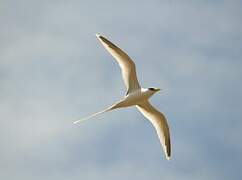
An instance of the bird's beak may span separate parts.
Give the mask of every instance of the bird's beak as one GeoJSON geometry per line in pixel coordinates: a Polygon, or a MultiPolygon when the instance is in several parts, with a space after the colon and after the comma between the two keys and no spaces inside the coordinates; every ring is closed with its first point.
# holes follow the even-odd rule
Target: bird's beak
{"type": "Polygon", "coordinates": [[[158,88],[154,91],[158,91],[157,92],[161,90],[161,89],[158,88]]]}

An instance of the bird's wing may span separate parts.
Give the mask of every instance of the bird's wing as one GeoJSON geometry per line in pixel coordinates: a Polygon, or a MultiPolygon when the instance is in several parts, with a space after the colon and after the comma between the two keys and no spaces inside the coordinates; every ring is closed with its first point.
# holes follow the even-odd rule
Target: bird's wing
{"type": "Polygon", "coordinates": [[[124,82],[127,89],[127,93],[133,92],[134,91],[141,88],[140,87],[137,77],[136,73],[136,69],[135,64],[127,54],[118,47],[103,36],[98,34],[96,34],[97,37],[108,52],[115,58],[119,65],[121,69],[124,82]]]}
{"type": "Polygon", "coordinates": [[[153,107],[148,101],[146,101],[138,105],[137,106],[137,107],[142,114],[152,123],[155,128],[159,138],[167,159],[169,160],[171,155],[171,151],[170,136],[168,124],[164,115],[153,107]]]}

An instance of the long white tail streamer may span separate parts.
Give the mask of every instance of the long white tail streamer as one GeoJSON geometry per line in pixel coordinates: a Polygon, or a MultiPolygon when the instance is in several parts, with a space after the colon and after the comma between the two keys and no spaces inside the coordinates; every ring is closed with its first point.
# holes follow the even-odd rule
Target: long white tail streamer
{"type": "Polygon", "coordinates": [[[89,116],[83,118],[72,123],[76,124],[87,120],[101,114],[107,112],[111,110],[110,108],[105,110],[104,110],[93,114],[89,116]]]}

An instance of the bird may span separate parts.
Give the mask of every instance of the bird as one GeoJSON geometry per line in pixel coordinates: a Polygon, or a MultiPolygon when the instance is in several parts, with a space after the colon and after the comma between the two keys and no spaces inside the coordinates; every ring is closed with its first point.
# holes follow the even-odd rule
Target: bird
{"type": "Polygon", "coordinates": [[[154,108],[149,101],[150,97],[162,89],[152,87],[148,88],[142,88],[137,78],[136,67],[134,62],[124,51],[102,35],[96,34],[97,39],[99,40],[104,47],[113,57],[117,62],[120,67],[122,75],[123,80],[127,90],[126,95],[121,100],[105,109],[99,112],[93,114],[87,117],[81,119],[74,122],[74,124],[87,120],[96,116],[103,113],[111,111],[117,109],[129,107],[136,106],[139,111],[149,120],[155,129],[159,139],[160,143],[165,154],[166,160],[170,160],[171,155],[171,151],[170,134],[169,127],[166,118],[163,113],[154,108]]]}

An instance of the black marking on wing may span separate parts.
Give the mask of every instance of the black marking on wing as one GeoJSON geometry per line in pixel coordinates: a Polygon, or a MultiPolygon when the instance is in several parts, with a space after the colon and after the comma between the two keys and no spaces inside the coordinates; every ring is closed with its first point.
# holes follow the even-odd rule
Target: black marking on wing
{"type": "Polygon", "coordinates": [[[117,48],[120,49],[118,47],[104,37],[103,36],[99,36],[99,38],[107,44],[110,48],[115,49],[113,48],[117,48]]]}

